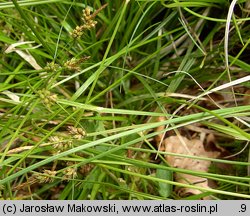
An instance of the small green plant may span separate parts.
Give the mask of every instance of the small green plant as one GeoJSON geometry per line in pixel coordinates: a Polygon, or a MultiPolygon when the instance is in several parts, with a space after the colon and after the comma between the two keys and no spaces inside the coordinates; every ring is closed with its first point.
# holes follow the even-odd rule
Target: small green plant
{"type": "Polygon", "coordinates": [[[249,76],[250,66],[248,61],[249,45],[249,12],[246,1],[231,2],[218,0],[212,1],[126,1],[122,0],[110,1],[103,5],[103,1],[13,1],[0,2],[0,43],[2,51],[0,57],[0,199],[131,199],[148,199],[152,200],[165,199],[249,199],[249,124],[249,76]],[[182,162],[189,161],[210,164],[224,164],[235,167],[229,171],[225,168],[221,170],[213,166],[205,172],[200,169],[187,169],[170,162],[169,158],[174,158],[182,162]],[[195,140],[199,143],[200,149],[211,147],[219,156],[210,157],[205,154],[196,154],[196,150],[186,144],[195,140]],[[175,137],[186,151],[166,150],[166,142],[168,137],[175,137]],[[187,181],[190,176],[199,181],[212,182],[214,187],[205,187],[195,181],[187,181]],[[189,191],[183,195],[177,191],[189,191]],[[183,181],[177,181],[180,175],[183,181]]]}

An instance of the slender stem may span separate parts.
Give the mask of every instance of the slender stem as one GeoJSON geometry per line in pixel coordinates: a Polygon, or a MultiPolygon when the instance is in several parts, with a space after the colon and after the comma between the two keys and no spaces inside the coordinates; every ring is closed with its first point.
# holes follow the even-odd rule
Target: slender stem
{"type": "Polygon", "coordinates": [[[43,39],[40,34],[35,28],[33,22],[32,24],[32,20],[26,12],[26,14],[24,13],[22,8],[19,5],[16,0],[12,0],[13,3],[23,19],[24,19],[29,28],[30,28],[40,42],[43,46],[48,52],[51,56],[53,56],[53,52],[51,48],[48,45],[43,39]]]}

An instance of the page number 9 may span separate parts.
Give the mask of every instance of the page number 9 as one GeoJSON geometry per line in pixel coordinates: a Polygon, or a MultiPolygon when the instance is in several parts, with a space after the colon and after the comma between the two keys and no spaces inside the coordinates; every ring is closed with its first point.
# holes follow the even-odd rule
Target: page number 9
{"type": "Polygon", "coordinates": [[[246,212],[246,204],[241,204],[241,210],[238,212],[246,212]]]}

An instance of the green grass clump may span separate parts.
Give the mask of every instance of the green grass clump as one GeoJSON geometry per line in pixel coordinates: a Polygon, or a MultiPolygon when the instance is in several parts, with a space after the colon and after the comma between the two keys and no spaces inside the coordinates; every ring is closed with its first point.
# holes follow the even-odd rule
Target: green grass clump
{"type": "Polygon", "coordinates": [[[13,0],[0,2],[0,43],[1,47],[0,72],[0,192],[2,199],[178,199],[201,199],[209,196],[215,199],[249,199],[250,153],[248,143],[250,139],[249,128],[249,70],[249,1],[230,2],[221,0],[185,1],[147,1],[139,0],[113,1],[43,0],[21,1],[13,0]],[[187,155],[181,156],[211,161],[215,164],[225,164],[234,168],[227,171],[212,166],[208,173],[182,169],[169,166],[165,158],[167,154],[177,154],[158,149],[155,137],[164,132],[168,135],[175,134],[185,136],[190,139],[213,134],[216,146],[224,149],[225,156],[216,159],[187,155]],[[200,176],[213,181],[218,186],[211,188],[201,188],[195,185],[179,183],[173,178],[176,172],[200,176]],[[176,186],[201,190],[200,194],[183,197],[175,191],[176,186]],[[163,125],[163,131],[155,130],[163,125]],[[164,117],[162,122],[159,117],[164,117]]]}

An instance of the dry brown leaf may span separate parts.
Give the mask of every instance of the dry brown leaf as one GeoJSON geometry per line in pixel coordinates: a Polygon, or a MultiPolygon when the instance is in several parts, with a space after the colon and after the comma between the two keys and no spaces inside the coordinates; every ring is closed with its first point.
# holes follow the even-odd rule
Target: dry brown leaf
{"type": "MultiPolygon", "coordinates": [[[[158,143],[159,143],[163,140],[164,136],[164,134],[159,134],[159,135],[155,137],[155,141],[158,143]]],[[[165,125],[163,125],[158,127],[154,130],[157,132],[159,132],[165,129],[165,125]]],[[[162,116],[161,116],[157,118],[157,122],[161,122],[166,120],[166,118],[162,116]]]]}
{"type": "Polygon", "coordinates": [[[249,105],[250,103],[250,90],[248,90],[245,92],[243,104],[245,105],[249,105]]]}
{"type": "MultiPolygon", "coordinates": [[[[34,41],[26,41],[24,42],[18,42],[10,45],[5,51],[5,53],[8,53],[6,54],[13,52],[15,52],[27,62],[35,69],[37,70],[41,70],[42,68],[37,62],[35,58],[28,52],[28,49],[25,49],[25,51],[20,50],[22,49],[16,48],[17,47],[21,45],[35,43],[34,41]]],[[[38,47],[38,46],[34,47],[32,48],[34,49],[38,47]]]]}
{"type": "MultiPolygon", "coordinates": [[[[178,136],[172,136],[164,139],[162,146],[165,147],[165,151],[168,152],[186,155],[189,155],[210,158],[217,158],[221,153],[217,151],[206,151],[203,144],[200,140],[194,139],[190,140],[182,136],[182,142],[178,136]],[[185,148],[183,145],[183,140],[185,143],[185,148]]],[[[206,160],[201,160],[184,157],[167,155],[166,158],[170,166],[177,168],[203,172],[208,172],[208,169],[212,161],[206,160]]],[[[182,183],[194,185],[205,188],[210,188],[208,184],[208,179],[200,177],[187,174],[179,173],[175,173],[175,181],[182,183]]],[[[202,193],[202,191],[191,188],[180,188],[182,189],[177,189],[179,194],[182,196],[192,195],[196,195],[202,193]]]]}

